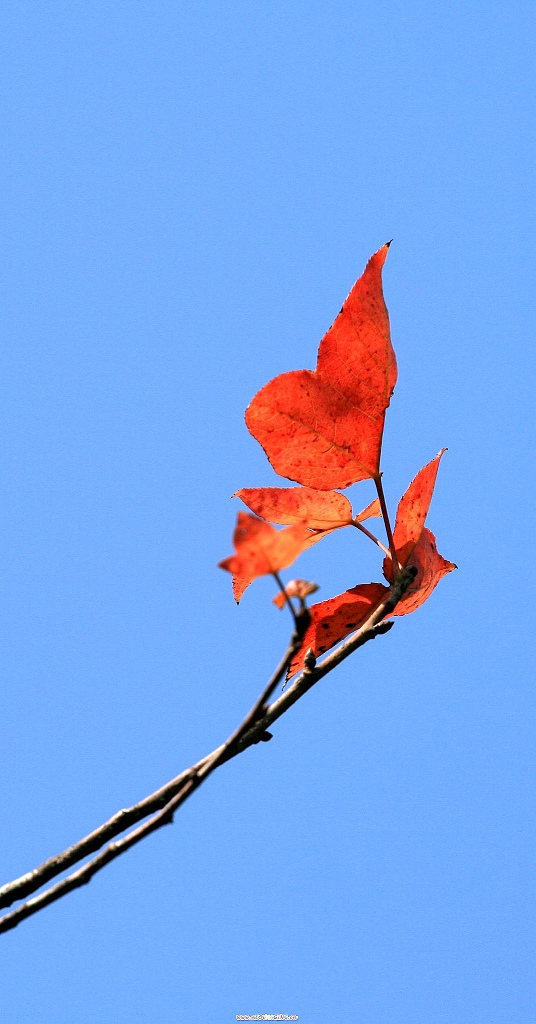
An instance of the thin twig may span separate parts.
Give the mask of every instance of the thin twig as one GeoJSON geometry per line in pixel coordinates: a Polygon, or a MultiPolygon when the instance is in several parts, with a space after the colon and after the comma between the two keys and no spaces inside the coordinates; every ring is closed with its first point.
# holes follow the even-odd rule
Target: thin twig
{"type": "Polygon", "coordinates": [[[247,716],[225,743],[195,765],[129,809],[120,811],[99,828],[61,854],[43,863],[40,867],[3,887],[0,891],[1,905],[7,906],[40,888],[48,881],[102,846],[107,840],[156,811],[148,821],[119,840],[112,842],[96,857],[46,891],[26,902],[0,919],[0,932],[7,931],[74,889],[88,883],[96,872],[157,829],[172,822],[174,813],[216,768],[249,747],[267,738],[266,729],[283,714],[321,678],[332,670],[359,647],[392,628],[392,622],[382,621],[395,607],[414,577],[414,569],[403,572],[391,586],[384,601],[379,604],[361,628],[312,669],[305,669],[285,692],[268,708],[267,701],[285,674],[301,643],[307,624],[307,616],[298,616],[299,628],[294,632],[285,655],[265,688],[247,716]]]}
{"type": "MultiPolygon", "coordinates": [[[[280,589],[286,604],[289,608],[293,618],[295,629],[299,631],[299,617],[286,590],[285,586],[278,572],[273,570],[272,576],[273,575],[280,589]]],[[[301,612],[305,611],[305,606],[303,603],[302,606],[301,612]]]]}
{"type": "Polygon", "coordinates": [[[385,555],[391,557],[391,553],[389,549],[370,531],[359,522],[355,520],[352,520],[352,525],[354,526],[363,533],[379,547],[383,551],[385,555]]]}

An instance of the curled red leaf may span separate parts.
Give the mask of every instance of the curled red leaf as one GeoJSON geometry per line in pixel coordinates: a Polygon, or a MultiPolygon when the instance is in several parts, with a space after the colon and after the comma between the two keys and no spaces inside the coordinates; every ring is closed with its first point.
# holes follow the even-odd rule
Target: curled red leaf
{"type": "Polygon", "coordinates": [[[318,584],[302,579],[296,579],[288,582],[284,588],[285,593],[279,592],[273,599],[273,603],[282,610],[286,603],[285,595],[290,598],[297,598],[303,601],[309,596],[319,590],[318,584]]]}
{"type": "Polygon", "coordinates": [[[219,563],[219,567],[233,574],[233,593],[238,603],[248,585],[258,577],[275,572],[288,567],[307,546],[316,539],[310,530],[300,523],[279,531],[269,524],[245,512],[239,512],[233,539],[236,553],[219,563]]]}
{"type": "MultiPolygon", "coordinates": [[[[414,565],[417,569],[417,574],[412,584],[392,614],[397,616],[407,614],[415,610],[426,601],[441,578],[458,566],[439,555],[434,536],[424,525],[432,498],[440,461],[446,449],[442,449],[437,456],[419,471],[401,499],[398,506],[393,537],[399,562],[404,567],[414,565]]],[[[385,557],[383,566],[384,576],[390,583],[392,580],[392,562],[390,557],[385,557]]]]}
{"type": "Polygon", "coordinates": [[[408,614],[414,611],[426,601],[443,576],[457,568],[455,564],[443,558],[437,550],[435,538],[432,532],[425,527],[407,562],[408,565],[414,565],[417,569],[417,575],[401,600],[390,615],[397,616],[408,614]]]}

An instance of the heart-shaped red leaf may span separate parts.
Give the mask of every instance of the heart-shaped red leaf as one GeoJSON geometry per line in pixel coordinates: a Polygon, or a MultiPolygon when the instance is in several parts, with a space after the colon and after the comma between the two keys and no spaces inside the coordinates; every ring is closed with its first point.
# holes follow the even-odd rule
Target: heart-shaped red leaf
{"type": "Polygon", "coordinates": [[[385,244],[369,261],[363,274],[354,286],[335,321],[320,343],[316,371],[298,370],[278,376],[259,391],[246,411],[246,423],[250,431],[263,447],[272,466],[279,474],[304,485],[324,490],[347,487],[356,482],[378,474],[385,413],[396,382],[396,361],[390,338],[389,322],[382,291],[381,272],[388,250],[385,244]]]}

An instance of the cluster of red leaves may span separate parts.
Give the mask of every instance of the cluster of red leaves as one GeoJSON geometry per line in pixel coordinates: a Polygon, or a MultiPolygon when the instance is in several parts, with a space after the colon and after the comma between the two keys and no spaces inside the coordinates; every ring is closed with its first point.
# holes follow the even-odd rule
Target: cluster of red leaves
{"type": "MultiPolygon", "coordinates": [[[[349,500],[338,491],[367,478],[373,479],[382,500],[380,457],[385,415],[397,378],[396,360],[391,343],[388,315],[382,293],[381,272],[389,247],[385,244],[370,260],[319,347],[316,370],[291,371],[275,378],[257,393],[246,411],[246,425],[259,442],[276,472],[301,485],[289,488],[248,488],[235,492],[255,515],[240,511],[234,536],[235,554],[219,564],[233,574],[233,591],[237,602],[248,585],[259,576],[289,567],[299,554],[335,530],[352,525],[359,527],[364,520],[383,514],[378,499],[354,517],[349,500]],[[286,527],[278,531],[271,523],[286,527]]],[[[391,615],[403,615],[415,610],[426,600],[443,575],[456,567],[438,553],[433,534],[424,526],[443,450],[418,473],[399,503],[394,531],[385,523],[390,549],[384,560],[383,573],[389,584],[400,569],[412,565],[418,570],[413,583],[391,615]]],[[[290,667],[290,675],[303,668],[305,653],[310,647],[318,657],[362,624],[387,595],[388,587],[380,583],[362,584],[310,608],[310,622],[301,647],[290,667]]],[[[300,579],[287,584],[286,595],[302,602],[317,586],[300,579]]],[[[282,593],[275,601],[282,607],[285,599],[282,593]]]]}

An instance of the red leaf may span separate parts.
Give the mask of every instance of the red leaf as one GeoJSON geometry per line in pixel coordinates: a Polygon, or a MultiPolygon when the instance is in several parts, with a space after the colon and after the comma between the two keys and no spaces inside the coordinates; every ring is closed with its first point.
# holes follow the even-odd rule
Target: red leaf
{"type": "Polygon", "coordinates": [[[246,411],[246,423],[250,431],[263,447],[272,466],[279,474],[304,485],[324,490],[347,487],[358,481],[378,474],[385,413],[396,382],[396,362],[390,339],[389,322],[382,291],[381,272],[388,250],[385,244],[369,261],[363,274],[354,286],[335,321],[320,343],[316,371],[298,370],[278,376],[259,391],[246,411]]]}
{"type": "Polygon", "coordinates": [[[361,512],[356,515],[354,521],[359,522],[363,522],[368,519],[375,517],[382,517],[382,514],[379,499],[376,498],[361,512]]]}
{"type": "MultiPolygon", "coordinates": [[[[287,597],[295,597],[304,601],[306,597],[319,590],[318,584],[301,579],[296,579],[288,582],[284,589],[287,597]]],[[[273,603],[282,610],[287,603],[283,593],[279,592],[273,599],[273,603]]]]}
{"type": "Polygon", "coordinates": [[[268,521],[282,525],[291,525],[297,523],[302,523],[313,529],[324,530],[350,525],[352,520],[352,509],[349,500],[343,495],[335,491],[324,491],[306,487],[282,488],[268,488],[245,488],[238,491],[232,497],[239,497],[255,514],[268,521]]]}
{"type": "MultiPolygon", "coordinates": [[[[434,536],[424,525],[431,501],[440,460],[446,449],[442,449],[434,459],[420,470],[399,502],[393,536],[398,558],[403,567],[414,565],[418,570],[416,578],[392,614],[403,615],[413,611],[426,601],[439,581],[443,576],[457,567],[454,563],[447,561],[438,553],[434,536]]],[[[392,562],[390,557],[385,557],[383,566],[384,576],[390,583],[392,580],[392,562]]]]}
{"type": "Polygon", "coordinates": [[[233,539],[236,553],[219,563],[219,567],[233,573],[233,590],[235,598],[238,602],[244,591],[252,581],[260,576],[276,572],[289,566],[306,546],[317,539],[306,526],[298,524],[279,531],[269,524],[245,512],[239,512],[233,539]]]}
{"type": "MultiPolygon", "coordinates": [[[[412,552],[421,535],[432,498],[434,488],[440,461],[446,449],[442,449],[435,458],[428,463],[419,471],[401,499],[398,506],[393,537],[399,561],[403,566],[407,565],[412,552]]],[[[384,575],[390,582],[392,579],[392,563],[390,558],[385,558],[384,563],[384,575]]]]}
{"type": "Polygon", "coordinates": [[[287,676],[295,674],[303,668],[307,649],[312,648],[316,657],[324,653],[348,635],[358,629],[384,597],[388,589],[381,583],[370,583],[357,586],[331,599],[318,603],[310,608],[311,621],[306,631],[301,647],[292,661],[287,676]]]}
{"type": "MultiPolygon", "coordinates": [[[[394,533],[395,546],[399,560],[403,566],[414,565],[417,569],[417,575],[402,599],[388,617],[407,614],[415,610],[426,601],[442,576],[456,568],[455,564],[444,559],[437,551],[434,535],[424,525],[432,497],[439,464],[445,448],[434,459],[420,470],[399,503],[394,533]]],[[[312,620],[304,638],[302,646],[291,664],[289,675],[299,671],[303,666],[307,649],[312,648],[316,657],[333,647],[361,625],[387,593],[387,588],[378,583],[361,585],[339,596],[311,607],[310,612],[312,620]],[[351,613],[356,601],[361,604],[362,615],[351,613]]],[[[384,575],[388,581],[392,582],[392,561],[387,555],[384,561],[384,575]]],[[[371,505],[365,512],[370,512],[371,505]]]]}
{"type": "Polygon", "coordinates": [[[390,614],[394,616],[399,616],[411,613],[426,601],[441,578],[448,573],[457,568],[455,564],[443,558],[437,550],[435,538],[432,532],[425,527],[408,560],[408,564],[415,565],[418,570],[417,575],[401,600],[390,614]]]}

